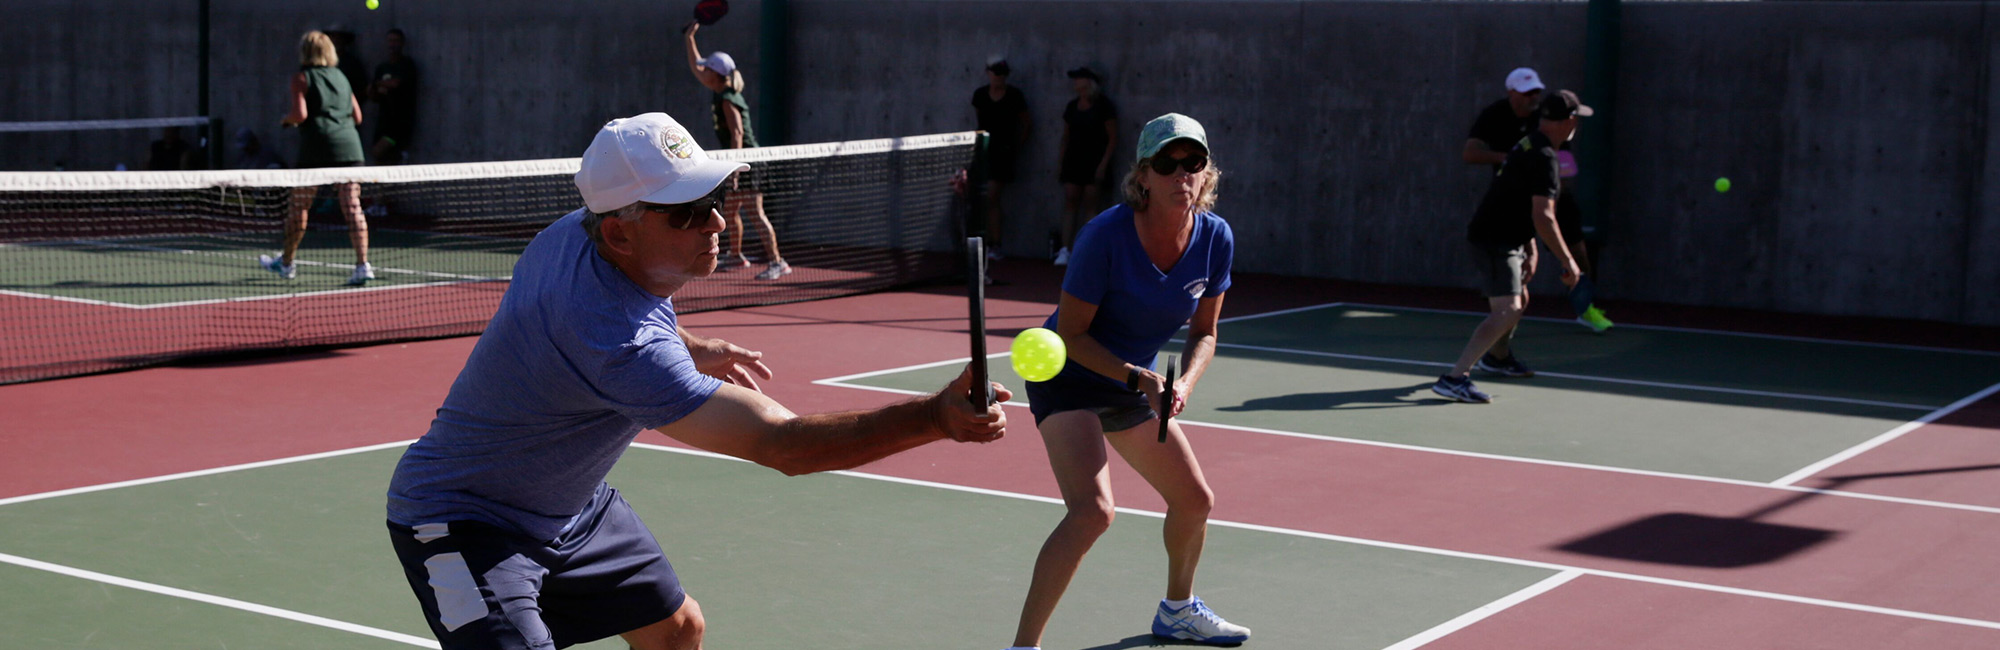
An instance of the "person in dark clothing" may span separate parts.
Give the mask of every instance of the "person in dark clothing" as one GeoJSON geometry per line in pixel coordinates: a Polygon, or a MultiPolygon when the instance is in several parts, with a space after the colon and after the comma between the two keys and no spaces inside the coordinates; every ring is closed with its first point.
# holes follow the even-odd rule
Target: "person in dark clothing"
{"type": "Polygon", "coordinates": [[[372,157],[378,165],[391,165],[403,162],[412,139],[415,119],[418,70],[414,62],[404,53],[407,38],[401,29],[390,29],[385,38],[389,51],[389,57],[375,68],[374,81],[368,91],[376,105],[375,116],[375,139],[371,148],[372,157]]]}
{"type": "Polygon", "coordinates": [[[1476,329],[1456,364],[1431,387],[1435,393],[1460,402],[1487,403],[1492,397],[1478,389],[1468,377],[1472,367],[1513,377],[1531,377],[1534,373],[1515,356],[1510,337],[1526,309],[1529,296],[1525,284],[1537,265],[1534,240],[1538,237],[1561,264],[1563,284],[1574,287],[1583,275],[1556,222],[1556,199],[1561,191],[1560,170],[1556,148],[1573,138],[1581,118],[1593,113],[1569,91],[1557,91],[1541,99],[1538,128],[1519,141],[1511,150],[1470,223],[1467,234],[1483,277],[1483,290],[1488,299],[1490,313],[1476,329]]]}
{"type": "Polygon", "coordinates": [[[1004,228],[1002,191],[1014,180],[1019,153],[1025,145],[1031,126],[1027,102],[1021,90],[1007,83],[1011,68],[1006,60],[996,57],[986,68],[988,83],[974,91],[971,103],[975,110],[977,128],[989,134],[987,149],[986,236],[988,257],[1000,260],[1004,228]]]}
{"type": "Polygon", "coordinates": [[[182,127],[174,126],[163,129],[160,139],[152,142],[149,149],[149,156],[145,169],[155,171],[184,169],[185,160],[193,149],[182,135],[182,127]]]}
{"type": "Polygon", "coordinates": [[[1056,254],[1055,265],[1066,266],[1076,233],[1094,212],[1107,179],[1112,150],[1117,143],[1117,110],[1114,104],[1101,94],[1101,79],[1091,68],[1079,67],[1067,73],[1077,97],[1066,104],[1063,117],[1064,129],[1059,150],[1059,179],[1064,189],[1064,206],[1060,248],[1056,254]]]}

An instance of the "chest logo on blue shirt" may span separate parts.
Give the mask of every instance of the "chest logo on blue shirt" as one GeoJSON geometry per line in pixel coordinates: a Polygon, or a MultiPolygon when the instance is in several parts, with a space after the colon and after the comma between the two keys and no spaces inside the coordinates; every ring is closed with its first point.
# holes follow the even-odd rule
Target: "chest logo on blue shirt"
{"type": "Polygon", "coordinates": [[[1182,288],[1189,294],[1191,298],[1198,299],[1202,298],[1205,294],[1208,280],[1206,277],[1191,281],[1182,288]]]}

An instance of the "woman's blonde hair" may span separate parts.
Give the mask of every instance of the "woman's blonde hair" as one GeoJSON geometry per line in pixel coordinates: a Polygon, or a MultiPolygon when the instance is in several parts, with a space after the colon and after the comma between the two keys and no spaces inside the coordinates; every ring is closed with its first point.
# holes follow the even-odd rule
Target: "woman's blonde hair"
{"type": "Polygon", "coordinates": [[[316,30],[306,33],[301,39],[299,44],[301,65],[311,67],[330,67],[338,65],[338,54],[329,36],[323,32],[316,30]]]}
{"type": "MultiPolygon", "coordinates": [[[[1151,158],[1146,158],[1135,162],[1124,178],[1122,186],[1126,202],[1135,212],[1145,210],[1149,203],[1149,196],[1142,180],[1143,176],[1149,169],[1151,158]]],[[[1198,192],[1194,207],[1201,212],[1212,212],[1219,196],[1218,191],[1221,171],[1212,158],[1200,175],[1204,178],[1202,187],[1198,192]]]]}

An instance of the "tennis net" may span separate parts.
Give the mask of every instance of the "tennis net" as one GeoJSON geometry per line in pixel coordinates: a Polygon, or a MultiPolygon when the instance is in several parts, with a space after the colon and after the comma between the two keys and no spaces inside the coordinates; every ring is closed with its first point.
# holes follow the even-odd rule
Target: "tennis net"
{"type": "MultiPolygon", "coordinates": [[[[554,220],[583,205],[572,181],[578,159],[303,170],[0,173],[0,384],[148,365],[194,356],[472,334],[482,330],[507,286],[513,264],[530,239],[554,220]],[[337,188],[357,183],[375,278],[359,286],[347,285],[356,261],[337,188]],[[277,255],[286,216],[295,204],[306,206],[310,219],[289,280],[259,266],[259,255],[277,255]]],[[[974,157],[976,133],[938,135],[710,152],[718,158],[751,164],[738,185],[758,193],[792,272],[770,281],[755,277],[765,269],[761,230],[746,211],[743,250],[759,265],[718,272],[683,289],[674,299],[678,311],[689,312],[828,298],[941,280],[962,272],[955,256],[965,208],[951,181],[974,157]]]]}

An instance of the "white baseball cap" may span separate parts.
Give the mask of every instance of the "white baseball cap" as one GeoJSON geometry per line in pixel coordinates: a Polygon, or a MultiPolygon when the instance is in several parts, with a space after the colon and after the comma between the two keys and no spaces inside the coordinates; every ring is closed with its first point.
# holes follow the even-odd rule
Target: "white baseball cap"
{"type": "Polygon", "coordinates": [[[721,51],[714,51],[709,56],[698,61],[699,66],[713,71],[723,76],[727,77],[737,68],[731,56],[721,51]]]}
{"type": "Polygon", "coordinates": [[[610,121],[596,134],[583,156],[575,182],[588,208],[594,213],[608,213],[635,203],[677,204],[693,201],[710,193],[731,175],[749,167],[742,163],[720,161],[710,158],[681,125],[665,113],[654,112],[610,121]]]}
{"type": "Polygon", "coordinates": [[[1511,91],[1519,93],[1526,93],[1533,90],[1542,90],[1544,86],[1537,72],[1530,68],[1523,67],[1513,70],[1508,76],[1506,82],[1506,88],[1511,91]]]}

